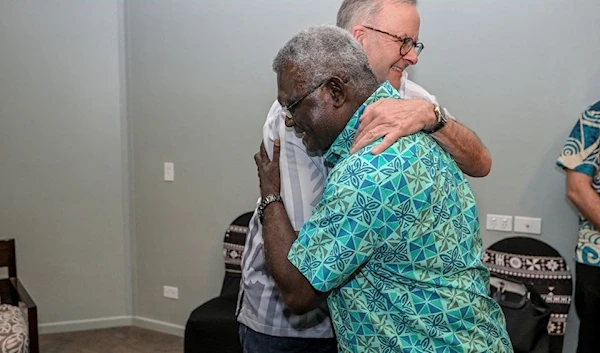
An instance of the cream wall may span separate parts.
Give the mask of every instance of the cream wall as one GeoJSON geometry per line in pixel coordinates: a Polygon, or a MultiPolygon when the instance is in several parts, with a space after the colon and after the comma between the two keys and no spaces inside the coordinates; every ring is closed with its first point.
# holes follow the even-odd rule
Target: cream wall
{"type": "Polygon", "coordinates": [[[122,76],[123,2],[118,0],[100,1],[55,0],[51,1],[0,1],[0,210],[0,233],[3,238],[16,237],[18,274],[37,303],[42,333],[84,326],[95,320],[97,325],[112,325],[130,322],[133,309],[129,205],[129,166],[122,76]]]}
{"type": "MultiPolygon", "coordinates": [[[[340,0],[174,1],[131,0],[102,2],[57,0],[50,4],[40,1],[0,2],[0,159],[2,230],[18,238],[20,274],[39,303],[42,323],[97,319],[114,325],[116,317],[181,334],[190,310],[219,293],[223,271],[221,250],[223,231],[234,217],[252,208],[258,194],[256,172],[252,157],[258,146],[265,115],[275,96],[275,77],[269,66],[279,47],[298,30],[311,24],[333,23],[340,0]],[[175,183],[162,182],[162,164],[167,161],[175,163],[175,183]],[[179,287],[179,301],[162,298],[162,285],[179,287]]],[[[458,119],[477,132],[493,154],[493,171],[486,179],[472,179],[483,220],[488,213],[543,217],[542,238],[569,259],[576,239],[576,213],[564,196],[564,173],[553,164],[571,127],[583,109],[600,97],[600,38],[597,27],[600,2],[593,0],[544,0],[488,2],[465,0],[458,2],[421,1],[422,28],[420,39],[426,44],[418,66],[410,70],[411,77],[432,92],[458,119]]],[[[565,352],[574,352],[577,319],[571,314],[565,352]]],[[[502,233],[482,231],[486,246],[502,238],[502,233]]]]}

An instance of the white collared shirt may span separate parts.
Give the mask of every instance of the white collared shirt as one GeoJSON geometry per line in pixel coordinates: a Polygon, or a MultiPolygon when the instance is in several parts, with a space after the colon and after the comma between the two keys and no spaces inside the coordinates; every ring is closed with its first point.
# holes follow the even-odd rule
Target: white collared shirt
{"type": "MultiPolygon", "coordinates": [[[[304,315],[294,315],[285,303],[272,277],[268,274],[264,257],[262,229],[256,210],[250,222],[242,262],[242,278],[237,310],[238,321],[256,332],[280,337],[325,338],[334,337],[333,331],[325,300],[320,307],[304,315]]],[[[323,192],[328,171],[321,156],[309,156],[302,141],[291,128],[287,128],[284,123],[285,115],[278,101],[274,101],[263,128],[263,139],[266,150],[271,158],[275,139],[280,139],[280,157],[281,193],[288,216],[295,231],[299,231],[304,223],[309,219],[323,192]]],[[[405,70],[401,80],[400,94],[405,99],[418,98],[437,104],[436,98],[419,85],[409,80],[405,70]]]]}

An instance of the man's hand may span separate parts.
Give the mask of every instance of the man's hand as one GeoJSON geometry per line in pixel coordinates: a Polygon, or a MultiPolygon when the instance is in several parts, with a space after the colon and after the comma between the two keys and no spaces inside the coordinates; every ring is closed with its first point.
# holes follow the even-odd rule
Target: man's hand
{"type": "Polygon", "coordinates": [[[265,148],[264,143],[261,143],[259,152],[254,155],[254,159],[258,170],[259,183],[261,192],[261,197],[265,197],[270,194],[280,194],[281,185],[279,164],[280,148],[280,142],[277,138],[274,143],[273,154],[273,160],[270,159],[265,148]]]}
{"type": "Polygon", "coordinates": [[[351,152],[354,153],[367,145],[383,136],[385,136],[382,142],[373,148],[371,154],[379,154],[389,147],[399,138],[410,135],[422,130],[427,127],[433,126],[436,122],[436,117],[431,103],[420,99],[399,99],[387,98],[378,101],[366,107],[364,112],[360,119],[360,125],[355,137],[351,152]]]}
{"type": "MultiPolygon", "coordinates": [[[[350,153],[354,153],[383,136],[384,140],[371,150],[371,154],[379,154],[389,147],[398,139],[432,127],[436,124],[437,120],[432,103],[419,99],[393,99],[389,98],[378,101],[367,107],[360,119],[361,123],[355,137],[350,153]]],[[[484,177],[490,172],[492,161],[490,153],[475,133],[455,120],[449,118],[445,127],[431,135],[442,148],[452,155],[460,169],[466,174],[473,177],[484,177]]]]}
{"type": "MultiPolygon", "coordinates": [[[[263,232],[265,260],[268,271],[277,284],[284,300],[294,314],[301,315],[315,308],[326,298],[327,294],[315,290],[301,272],[288,260],[287,256],[297,236],[290,222],[283,203],[275,202],[265,210],[265,216],[263,222],[263,232]]],[[[261,192],[263,198],[270,194],[280,194],[280,171],[279,167],[280,147],[280,142],[277,138],[274,142],[272,159],[270,159],[263,143],[260,147],[260,151],[253,156],[257,166],[261,192]]]]}

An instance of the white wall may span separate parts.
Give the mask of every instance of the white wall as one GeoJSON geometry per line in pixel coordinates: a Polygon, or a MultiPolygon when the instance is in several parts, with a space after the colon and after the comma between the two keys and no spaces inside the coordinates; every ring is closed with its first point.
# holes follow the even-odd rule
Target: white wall
{"type": "Polygon", "coordinates": [[[132,308],[128,206],[128,181],[126,131],[122,118],[120,60],[122,1],[55,0],[51,1],[0,1],[0,181],[0,234],[2,238],[16,237],[18,275],[37,303],[42,332],[73,326],[66,321],[131,316],[132,308]]]}
{"type": "MultiPolygon", "coordinates": [[[[600,98],[600,31],[598,25],[600,18],[600,2],[592,0],[563,1],[533,0],[526,1],[501,1],[421,2],[422,24],[421,38],[426,44],[421,61],[414,71],[417,81],[433,92],[461,120],[476,131],[491,151],[493,158],[492,172],[489,176],[472,182],[478,201],[482,225],[487,213],[539,217],[543,219],[541,240],[550,244],[572,263],[572,256],[577,237],[577,213],[565,197],[565,175],[554,163],[570,131],[583,110],[600,98]]],[[[573,309],[568,322],[565,352],[575,352],[578,321],[573,309]]],[[[503,238],[503,233],[484,231],[483,235],[485,246],[503,238]]]]}
{"type": "MultiPolygon", "coordinates": [[[[311,24],[333,23],[340,1],[179,1],[171,2],[131,0],[129,4],[131,56],[131,78],[130,85],[135,155],[138,252],[138,311],[145,316],[183,325],[190,309],[218,293],[222,271],[220,248],[223,229],[232,218],[253,206],[257,191],[252,155],[256,151],[264,116],[275,95],[275,77],[269,66],[278,48],[298,30],[311,24]],[[174,184],[161,183],[161,162],[175,161],[178,178],[174,184]],[[182,298],[178,303],[160,298],[162,284],[179,285],[182,298]]],[[[421,1],[422,26],[421,39],[426,46],[418,66],[411,70],[412,78],[426,87],[464,123],[475,130],[491,150],[494,161],[492,173],[486,179],[473,180],[482,218],[488,213],[543,217],[543,239],[569,258],[576,240],[576,214],[564,196],[564,174],[553,165],[568,133],[580,113],[600,95],[600,37],[597,24],[600,14],[600,2],[593,0],[465,1],[421,1]]],[[[577,321],[572,314],[565,352],[573,351],[577,321]]],[[[502,238],[501,233],[483,231],[486,246],[502,238]]]]}
{"type": "MultiPolygon", "coordinates": [[[[122,1],[47,1],[1,1],[0,7],[0,181],[1,231],[17,238],[20,274],[39,304],[42,323],[131,314],[131,292],[135,292],[135,315],[173,325],[180,331],[191,309],[217,294],[223,274],[221,250],[223,230],[235,216],[252,208],[258,192],[255,166],[251,158],[258,146],[265,115],[277,92],[270,62],[280,46],[298,30],[312,24],[333,23],[340,0],[173,1],[133,0],[125,1],[126,31],[122,36],[122,1]],[[129,223],[129,167],[135,167],[134,222],[129,223]],[[175,183],[162,183],[162,162],[175,162],[175,183]],[[162,299],[162,285],[179,286],[179,301],[162,299]],[[123,72],[122,39],[127,40],[127,76],[123,72]],[[126,113],[130,119],[132,151],[128,150],[126,113]],[[125,87],[129,95],[124,106],[125,87]]],[[[576,240],[576,214],[564,196],[564,174],[553,165],[567,135],[582,110],[600,96],[600,32],[600,2],[593,0],[467,1],[421,1],[422,26],[421,39],[426,46],[418,66],[412,69],[411,77],[431,91],[465,124],[475,130],[491,150],[495,164],[489,177],[473,180],[482,218],[488,213],[543,217],[543,239],[569,259],[576,240]]],[[[577,319],[571,314],[565,352],[574,352],[577,319]]],[[[502,238],[501,233],[483,232],[486,246],[502,238]]]]}
{"type": "Polygon", "coordinates": [[[276,87],[270,64],[279,47],[298,29],[312,22],[332,21],[339,3],[319,0],[290,2],[276,1],[174,1],[127,1],[130,108],[133,130],[135,177],[136,239],[137,262],[136,311],[140,317],[183,325],[191,310],[219,292],[224,272],[221,247],[225,229],[236,216],[253,208],[258,194],[256,171],[252,157],[260,143],[262,125],[268,109],[275,98],[276,87]],[[162,166],[165,161],[175,162],[175,183],[162,182],[162,166]],[[162,297],[162,285],[178,286],[180,299],[176,302],[162,297]]]}

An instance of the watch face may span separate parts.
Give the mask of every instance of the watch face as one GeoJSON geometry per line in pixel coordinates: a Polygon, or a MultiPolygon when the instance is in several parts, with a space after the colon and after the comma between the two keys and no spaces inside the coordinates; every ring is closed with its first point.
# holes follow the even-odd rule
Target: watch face
{"type": "Polygon", "coordinates": [[[434,112],[436,116],[437,122],[431,129],[424,131],[431,134],[439,130],[444,127],[447,121],[447,118],[444,112],[444,109],[439,106],[440,105],[435,104],[434,107],[434,112]]]}
{"type": "Polygon", "coordinates": [[[445,113],[445,109],[441,107],[438,105],[436,105],[436,107],[435,112],[438,119],[438,125],[442,123],[442,127],[447,121],[447,117],[445,113]]]}

